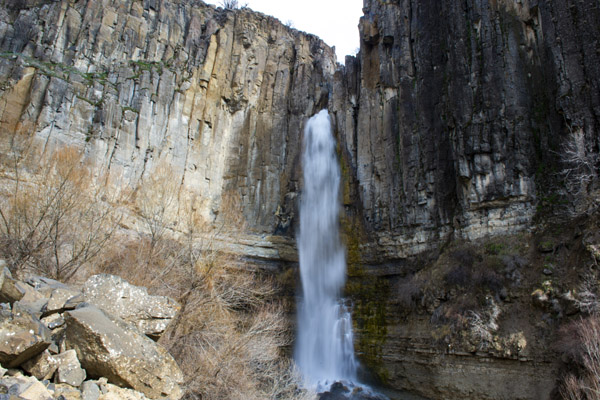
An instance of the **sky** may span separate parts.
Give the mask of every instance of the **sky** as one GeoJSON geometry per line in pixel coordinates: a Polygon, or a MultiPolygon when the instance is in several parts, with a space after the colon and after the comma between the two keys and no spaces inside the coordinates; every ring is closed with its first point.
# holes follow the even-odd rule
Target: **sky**
{"type": "MultiPolygon", "coordinates": [[[[354,55],[359,45],[358,21],[362,14],[363,0],[239,0],[240,5],[247,4],[249,8],[277,18],[283,23],[291,22],[293,27],[299,30],[319,36],[330,46],[335,46],[338,62],[343,64],[345,55],[354,55]]],[[[203,0],[208,3],[220,6],[222,2],[221,0],[203,0]]]]}

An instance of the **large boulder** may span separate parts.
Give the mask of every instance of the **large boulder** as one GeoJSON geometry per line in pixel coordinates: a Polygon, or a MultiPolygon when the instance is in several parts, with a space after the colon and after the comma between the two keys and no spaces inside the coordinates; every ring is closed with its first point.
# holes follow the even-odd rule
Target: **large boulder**
{"type": "Polygon", "coordinates": [[[123,387],[129,387],[141,392],[153,399],[178,399],[183,395],[179,385],[183,380],[183,376],[178,366],[171,356],[159,345],[119,318],[106,313],[92,305],[86,305],[75,310],[65,312],[66,330],[66,347],[76,350],[79,361],[91,377],[106,377],[108,381],[123,387]]]}
{"type": "Polygon", "coordinates": [[[137,326],[141,331],[153,339],[157,339],[164,331],[179,309],[179,305],[171,298],[164,296],[157,296],[149,295],[146,288],[132,285],[118,276],[103,274],[91,276],[85,283],[83,289],[85,300],[103,310],[137,326]]]}
{"type": "Polygon", "coordinates": [[[13,279],[11,274],[7,267],[4,266],[5,264],[4,260],[0,260],[0,266],[2,269],[0,272],[0,303],[9,303],[11,304],[21,299],[26,295],[27,291],[27,285],[22,282],[13,279]]]}
{"type": "Polygon", "coordinates": [[[3,366],[10,367],[18,366],[22,363],[44,351],[51,344],[49,329],[41,323],[37,317],[24,308],[15,303],[11,310],[7,309],[0,310],[0,362],[3,366]]]}

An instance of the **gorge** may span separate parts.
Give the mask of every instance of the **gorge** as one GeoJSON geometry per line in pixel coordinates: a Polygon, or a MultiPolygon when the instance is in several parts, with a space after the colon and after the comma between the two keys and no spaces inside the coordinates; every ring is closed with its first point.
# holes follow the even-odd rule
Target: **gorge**
{"type": "Polygon", "coordinates": [[[583,293],[598,295],[597,263],[600,246],[597,215],[600,102],[600,11],[597,1],[477,0],[442,2],[431,0],[364,0],[363,16],[359,22],[360,52],[337,65],[334,50],[315,36],[291,29],[273,18],[247,9],[230,10],[206,5],[203,1],[119,0],[1,0],[0,5],[0,136],[3,155],[11,155],[16,138],[31,137],[44,154],[67,146],[80,149],[98,176],[105,174],[115,187],[137,189],[166,165],[182,199],[196,197],[202,218],[217,224],[227,217],[227,205],[233,198],[245,221],[244,232],[217,237],[218,248],[242,256],[251,265],[281,279],[283,287],[295,289],[298,254],[294,239],[300,223],[298,204],[305,183],[302,174],[302,132],[310,116],[328,108],[341,170],[341,230],[347,249],[348,277],[343,291],[353,302],[354,341],[359,361],[370,368],[372,379],[434,399],[546,399],[558,395],[557,383],[568,367],[556,345],[561,327],[587,313],[583,293]]]}

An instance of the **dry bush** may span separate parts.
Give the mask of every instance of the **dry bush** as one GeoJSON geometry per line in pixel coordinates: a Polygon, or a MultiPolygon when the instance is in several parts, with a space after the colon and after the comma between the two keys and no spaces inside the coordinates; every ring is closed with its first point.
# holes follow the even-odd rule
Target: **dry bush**
{"type": "MultiPolygon", "coordinates": [[[[245,269],[241,258],[220,251],[216,247],[219,237],[239,234],[244,227],[239,205],[233,195],[224,196],[219,214],[220,223],[209,223],[201,217],[199,200],[195,198],[181,198],[173,200],[170,194],[177,192],[158,184],[167,194],[152,198],[149,187],[139,191],[136,201],[145,229],[125,243],[106,260],[103,267],[105,272],[117,273],[134,283],[146,286],[153,292],[174,297],[181,305],[180,311],[160,340],[177,361],[185,375],[186,399],[299,399],[308,394],[298,388],[299,379],[289,359],[285,357],[283,349],[290,345],[291,335],[287,319],[276,299],[276,289],[273,281],[245,269]],[[175,213],[176,225],[171,222],[171,213],[175,213]],[[153,201],[151,206],[142,203],[149,199],[153,201]],[[171,228],[176,226],[178,231],[174,232],[171,228]]],[[[156,183],[163,181],[158,174],[153,178],[156,183]]]]}
{"type": "Polygon", "coordinates": [[[0,206],[0,250],[9,263],[10,269],[18,274],[32,272],[45,275],[60,280],[69,280],[83,267],[88,266],[106,246],[119,221],[119,217],[112,205],[108,203],[106,186],[92,176],[87,166],[83,164],[81,154],[77,149],[66,147],[47,157],[39,157],[29,148],[15,149],[8,171],[10,179],[4,186],[0,206]]]}
{"type": "Polygon", "coordinates": [[[398,305],[401,310],[406,312],[416,310],[423,296],[423,292],[422,288],[424,284],[421,280],[414,276],[413,276],[395,284],[393,290],[396,295],[395,296],[398,305]]]}
{"type": "Polygon", "coordinates": [[[560,393],[564,399],[573,400],[600,400],[600,319],[596,314],[585,319],[581,319],[568,325],[561,330],[561,340],[559,344],[559,349],[569,360],[573,367],[570,372],[566,374],[560,387],[560,393]]]}
{"type": "Polygon", "coordinates": [[[568,126],[569,132],[569,137],[561,150],[560,156],[564,167],[561,173],[563,179],[568,193],[574,198],[573,204],[574,208],[571,212],[575,216],[592,212],[597,209],[600,201],[597,190],[598,190],[600,155],[588,146],[583,128],[568,126]]]}
{"type": "MultiPolygon", "coordinates": [[[[166,164],[160,164],[153,173],[149,175],[141,181],[135,194],[135,204],[138,215],[143,227],[138,228],[139,231],[149,235],[149,243],[152,251],[156,247],[157,243],[161,241],[175,219],[175,213],[177,209],[179,183],[172,178],[173,174],[166,164]]],[[[150,258],[154,255],[150,253],[150,258]]]]}

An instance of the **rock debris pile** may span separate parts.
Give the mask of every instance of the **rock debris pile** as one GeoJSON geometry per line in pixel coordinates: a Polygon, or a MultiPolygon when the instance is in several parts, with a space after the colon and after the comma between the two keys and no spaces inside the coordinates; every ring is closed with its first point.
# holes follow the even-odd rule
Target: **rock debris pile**
{"type": "Polygon", "coordinates": [[[156,342],[179,310],[179,305],[169,297],[149,295],[145,288],[136,287],[116,276],[104,274],[91,276],[80,288],[42,277],[31,277],[23,281],[14,279],[5,267],[0,274],[0,362],[0,399],[15,400],[19,399],[36,400],[61,399],[67,400],[152,399],[179,399],[182,395],[183,374],[172,357],[156,342]]]}

